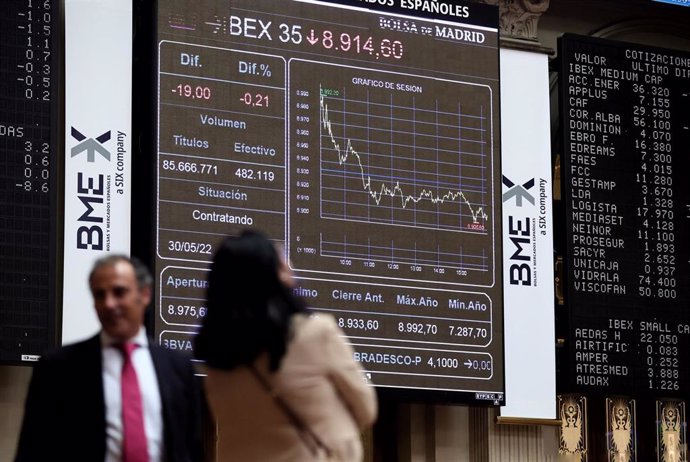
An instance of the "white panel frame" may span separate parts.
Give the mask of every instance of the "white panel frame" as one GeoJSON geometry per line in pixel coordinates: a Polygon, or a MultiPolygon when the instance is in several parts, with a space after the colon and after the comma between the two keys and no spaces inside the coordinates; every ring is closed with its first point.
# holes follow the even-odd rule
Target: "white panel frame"
{"type": "Polygon", "coordinates": [[[131,202],[131,110],[132,88],[132,2],[120,0],[65,0],[65,128],[64,267],[62,331],[63,345],[94,335],[100,328],[88,287],[88,276],[94,260],[110,253],[130,254],[131,202]]]}
{"type": "Polygon", "coordinates": [[[505,342],[506,406],[500,407],[501,418],[508,417],[527,419],[556,419],[554,278],[552,203],[552,166],[551,162],[548,57],[543,54],[505,49],[500,54],[501,76],[501,118],[503,197],[504,312],[505,342]]]}

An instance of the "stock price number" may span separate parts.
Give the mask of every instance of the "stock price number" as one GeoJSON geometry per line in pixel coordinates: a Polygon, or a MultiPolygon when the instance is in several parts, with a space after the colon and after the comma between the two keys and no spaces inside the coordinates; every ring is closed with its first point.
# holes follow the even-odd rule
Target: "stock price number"
{"type": "Polygon", "coordinates": [[[265,181],[272,182],[275,180],[275,172],[271,171],[256,170],[248,168],[238,168],[235,172],[235,176],[242,179],[251,180],[265,181]]]}
{"type": "Polygon", "coordinates": [[[467,359],[463,362],[456,358],[440,357],[430,357],[427,363],[430,367],[434,368],[457,369],[463,366],[466,370],[481,371],[485,373],[492,371],[492,361],[489,359],[484,360],[472,359],[467,359]]]}
{"type": "Polygon", "coordinates": [[[301,25],[291,25],[283,23],[278,26],[280,30],[278,38],[281,42],[299,45],[305,40],[310,46],[319,47],[325,50],[331,50],[349,54],[368,55],[377,59],[381,58],[402,59],[404,52],[404,46],[401,41],[384,38],[380,39],[346,32],[338,33],[331,30],[317,30],[312,28],[305,34],[301,25]]]}
{"type": "Polygon", "coordinates": [[[477,328],[469,326],[454,326],[449,326],[449,335],[453,337],[466,337],[475,339],[480,338],[487,338],[488,334],[488,330],[485,328],[477,328]]]}
{"type": "Polygon", "coordinates": [[[659,344],[669,346],[677,345],[679,340],[678,335],[674,334],[664,333],[659,333],[655,338],[653,333],[649,332],[642,332],[640,335],[640,342],[647,344],[659,344]]]}
{"type": "Polygon", "coordinates": [[[349,329],[367,331],[377,331],[379,328],[379,320],[367,320],[359,318],[347,318],[339,317],[337,321],[339,327],[345,329],[349,329]]]}
{"type": "Polygon", "coordinates": [[[408,333],[420,335],[432,335],[437,334],[438,330],[438,326],[434,324],[430,323],[404,322],[398,322],[398,331],[402,333],[408,333]]]}
{"type": "Polygon", "coordinates": [[[427,361],[427,365],[433,368],[456,369],[460,367],[460,362],[457,358],[439,357],[430,357],[427,361]]]}
{"type": "Polygon", "coordinates": [[[217,175],[218,169],[216,165],[184,161],[163,160],[163,165],[162,163],[163,170],[174,171],[186,173],[195,173],[217,175]]]}
{"type": "Polygon", "coordinates": [[[664,369],[660,370],[665,374],[657,374],[658,379],[651,378],[654,376],[654,371],[653,367],[648,369],[649,380],[648,385],[650,389],[655,389],[671,391],[676,391],[680,390],[680,385],[678,379],[679,375],[677,370],[670,370],[664,369]],[[669,376],[674,375],[674,378],[669,376]]]}
{"type": "Polygon", "coordinates": [[[258,93],[254,94],[247,92],[240,97],[239,101],[247,106],[254,107],[269,107],[269,97],[270,96],[258,93]]]}
{"type": "Polygon", "coordinates": [[[188,84],[178,84],[171,89],[171,92],[182,97],[189,99],[196,100],[211,100],[211,88],[204,86],[196,86],[188,84]]]}
{"type": "Polygon", "coordinates": [[[179,305],[169,304],[167,309],[168,315],[185,316],[191,318],[198,319],[203,318],[206,314],[207,309],[204,306],[198,307],[191,305],[179,305]]]}
{"type": "Polygon", "coordinates": [[[312,28],[306,38],[307,42],[313,46],[320,46],[327,50],[340,51],[344,53],[363,54],[367,54],[375,59],[384,58],[390,58],[398,60],[402,58],[404,53],[404,44],[398,40],[392,40],[385,38],[379,40],[369,36],[362,36],[345,32],[338,34],[330,30],[325,30],[318,32],[312,28]]]}

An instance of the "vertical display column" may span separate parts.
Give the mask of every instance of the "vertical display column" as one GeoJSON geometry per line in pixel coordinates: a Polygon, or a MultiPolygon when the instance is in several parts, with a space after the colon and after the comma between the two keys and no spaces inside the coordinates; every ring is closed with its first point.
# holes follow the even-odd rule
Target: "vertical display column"
{"type": "Polygon", "coordinates": [[[2,35],[0,42],[0,64],[2,79],[0,95],[0,216],[2,239],[0,243],[0,361],[12,363],[34,361],[47,349],[55,345],[57,338],[55,327],[55,248],[56,164],[55,160],[57,141],[57,89],[59,85],[54,77],[57,62],[54,41],[56,21],[60,18],[59,1],[8,0],[2,3],[0,15],[0,28],[2,35]]]}
{"type": "MultiPolygon", "coordinates": [[[[675,225],[683,216],[676,217],[674,206],[684,194],[678,192],[679,185],[674,185],[673,169],[679,169],[679,162],[673,159],[683,155],[679,136],[674,136],[671,124],[672,112],[677,112],[688,100],[687,92],[680,98],[671,98],[672,87],[662,75],[669,72],[667,67],[656,66],[650,68],[644,79],[633,84],[634,97],[633,102],[634,148],[639,160],[635,175],[637,203],[635,224],[637,244],[642,252],[644,264],[638,271],[638,295],[650,304],[675,305],[678,295],[678,278],[677,267],[682,257],[676,249],[676,240],[684,229],[675,225]]],[[[681,366],[678,353],[679,341],[688,330],[673,329],[665,322],[659,322],[654,318],[640,324],[641,330],[637,337],[645,368],[645,379],[644,388],[651,390],[661,389],[676,392],[680,390],[681,366]]],[[[643,68],[640,62],[633,61],[630,65],[639,71],[643,68]]]]}
{"type": "Polygon", "coordinates": [[[690,118],[686,109],[690,98],[690,55],[679,51],[566,35],[561,40],[563,99],[565,197],[567,209],[566,264],[571,339],[570,360],[573,389],[627,393],[675,395],[687,393],[690,377],[687,371],[690,324],[688,316],[689,214],[690,194],[684,176],[688,168],[687,152],[690,145],[690,118]]]}
{"type": "Polygon", "coordinates": [[[274,235],[281,235],[285,226],[285,101],[284,80],[285,66],[283,58],[261,54],[163,41],[160,46],[158,169],[158,208],[157,271],[160,275],[157,325],[161,326],[160,342],[171,348],[191,349],[189,337],[200,324],[206,310],[203,304],[207,264],[211,259],[217,244],[225,235],[234,234],[244,227],[256,227],[274,235]]]}

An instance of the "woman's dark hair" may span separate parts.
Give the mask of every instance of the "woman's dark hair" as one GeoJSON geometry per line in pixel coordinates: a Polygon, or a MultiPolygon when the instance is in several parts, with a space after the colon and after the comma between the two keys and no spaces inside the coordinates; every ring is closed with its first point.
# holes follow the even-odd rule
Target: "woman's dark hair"
{"type": "Polygon", "coordinates": [[[245,230],[238,236],[225,238],[214,255],[207,290],[207,311],[201,329],[195,340],[195,356],[212,367],[222,369],[231,369],[240,365],[252,363],[261,352],[268,352],[270,370],[276,371],[286,350],[291,316],[304,309],[301,303],[279,279],[280,257],[273,243],[262,234],[254,230],[245,230]]]}

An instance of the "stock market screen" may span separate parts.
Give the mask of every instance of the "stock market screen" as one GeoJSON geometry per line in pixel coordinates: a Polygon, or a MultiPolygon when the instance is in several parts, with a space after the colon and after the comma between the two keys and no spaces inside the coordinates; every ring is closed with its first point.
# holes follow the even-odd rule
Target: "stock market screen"
{"type": "Polygon", "coordinates": [[[0,28],[2,35],[0,42],[0,149],[2,155],[0,162],[0,217],[2,238],[0,246],[0,362],[19,363],[33,362],[48,348],[57,342],[55,296],[56,215],[58,117],[57,78],[57,50],[55,38],[59,22],[59,2],[50,0],[8,0],[1,5],[0,28]]]}
{"type": "Polygon", "coordinates": [[[330,313],[345,332],[371,383],[379,387],[457,392],[457,400],[495,404],[504,403],[501,246],[498,21],[497,7],[461,2],[364,1],[340,2],[250,0],[158,1],[157,63],[156,250],[155,270],[157,286],[155,333],[158,341],[169,348],[191,350],[194,335],[205,314],[204,299],[209,263],[220,239],[246,228],[258,228],[283,245],[298,282],[295,291],[317,313],[330,313]]]}
{"type": "Polygon", "coordinates": [[[690,317],[688,313],[690,189],[684,179],[688,166],[687,152],[690,145],[690,54],[680,51],[566,34],[561,38],[559,52],[561,60],[561,114],[564,137],[564,200],[566,204],[566,301],[569,308],[568,388],[592,392],[623,393],[662,396],[687,395],[690,385],[688,370],[690,338],[690,317]]]}

